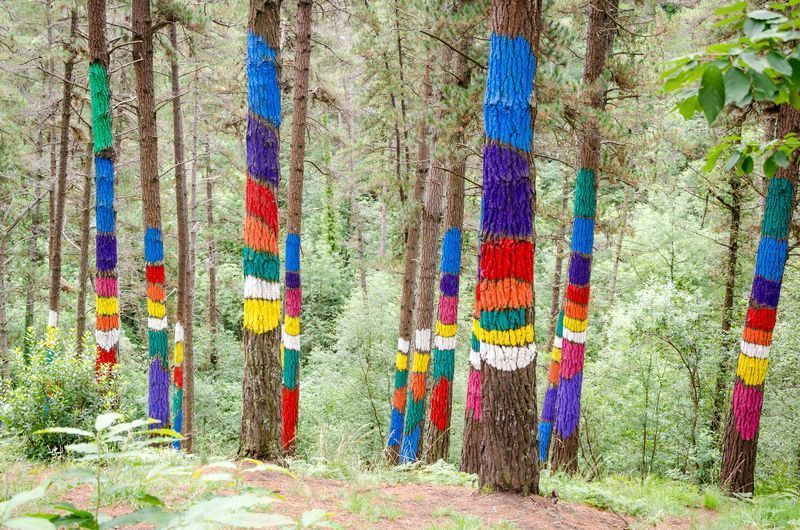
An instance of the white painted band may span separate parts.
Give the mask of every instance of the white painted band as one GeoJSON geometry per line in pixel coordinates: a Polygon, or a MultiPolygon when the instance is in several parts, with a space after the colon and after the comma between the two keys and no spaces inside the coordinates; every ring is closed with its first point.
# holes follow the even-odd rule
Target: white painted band
{"type": "Polygon", "coordinates": [[[246,276],[244,283],[244,298],[251,299],[278,300],[280,299],[280,284],[277,282],[271,282],[252,276],[246,276]]]}
{"type": "Polygon", "coordinates": [[[148,320],[148,329],[156,331],[166,330],[168,326],[167,318],[165,317],[161,318],[157,318],[150,317],[148,320]]]}
{"type": "Polygon", "coordinates": [[[415,349],[425,351],[430,351],[431,339],[431,329],[423,329],[421,330],[416,330],[415,335],[415,349]]]}
{"type": "Polygon", "coordinates": [[[745,356],[753,358],[765,359],[769,357],[770,347],[771,346],[767,346],[750,343],[743,340],[741,340],[741,351],[745,356]]]}
{"type": "Polygon", "coordinates": [[[536,348],[534,343],[524,346],[500,346],[481,342],[481,358],[494,368],[505,371],[510,371],[524,368],[532,362],[535,356],[536,348]]]}
{"type": "Polygon", "coordinates": [[[579,332],[574,332],[565,327],[563,330],[563,339],[569,340],[571,342],[577,344],[585,344],[586,340],[587,331],[579,332]]]}
{"type": "Polygon", "coordinates": [[[402,338],[398,338],[397,349],[405,354],[408,354],[410,349],[410,342],[407,340],[402,338]]]}
{"type": "Polygon", "coordinates": [[[456,350],[456,337],[442,337],[438,335],[435,338],[435,348],[442,350],[456,350]]]}
{"type": "Polygon", "coordinates": [[[480,367],[481,359],[480,352],[475,350],[471,349],[469,357],[469,360],[473,368],[480,371],[480,367]]]}
{"type": "Polygon", "coordinates": [[[103,349],[108,350],[110,349],[119,343],[120,332],[118,329],[106,331],[95,331],[95,337],[97,345],[103,349]]]}
{"type": "Polygon", "coordinates": [[[52,328],[57,328],[58,326],[58,312],[53,310],[49,310],[48,321],[48,326],[52,328]]]}
{"type": "Polygon", "coordinates": [[[300,351],[300,336],[289,335],[284,328],[282,334],[283,344],[285,348],[300,351]]]}
{"type": "Polygon", "coordinates": [[[185,341],[184,340],[184,329],[181,323],[182,322],[176,322],[174,332],[174,342],[176,343],[185,341]]]}
{"type": "Polygon", "coordinates": [[[555,336],[553,344],[553,347],[556,348],[561,349],[562,347],[562,337],[559,336],[555,336]]]}

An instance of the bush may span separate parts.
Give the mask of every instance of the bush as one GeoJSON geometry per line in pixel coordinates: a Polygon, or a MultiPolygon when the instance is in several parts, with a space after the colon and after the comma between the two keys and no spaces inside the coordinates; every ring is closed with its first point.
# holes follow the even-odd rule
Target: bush
{"type": "Polygon", "coordinates": [[[107,379],[96,380],[94,350],[88,347],[83,354],[78,354],[71,340],[58,340],[53,348],[47,348],[44,341],[34,342],[28,363],[24,362],[22,351],[18,349],[11,351],[12,378],[0,388],[0,419],[2,426],[0,433],[3,437],[14,437],[20,441],[27,458],[42,459],[63,453],[64,446],[72,440],[60,434],[32,435],[34,431],[62,425],[70,425],[79,428],[91,428],[96,416],[113,408],[113,382],[107,379]]]}

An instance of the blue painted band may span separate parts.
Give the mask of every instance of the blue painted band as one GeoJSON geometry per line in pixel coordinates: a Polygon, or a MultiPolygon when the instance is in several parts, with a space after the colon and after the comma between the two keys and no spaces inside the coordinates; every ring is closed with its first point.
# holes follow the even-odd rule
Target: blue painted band
{"type": "Polygon", "coordinates": [[[441,273],[459,274],[460,271],[461,259],[462,235],[460,230],[455,227],[451,227],[445,234],[443,239],[442,250],[441,273]]]}
{"type": "Polygon", "coordinates": [[[259,116],[270,121],[274,126],[279,127],[281,118],[280,105],[280,92],[277,73],[277,52],[270,47],[261,36],[250,32],[248,36],[248,53],[247,66],[248,88],[248,103],[250,110],[259,116]]]}
{"type": "Polygon", "coordinates": [[[780,241],[769,237],[762,237],[758,248],[756,266],[756,274],[772,281],[781,281],[788,251],[788,242],[784,240],[780,241]]]}
{"type": "Polygon", "coordinates": [[[160,229],[152,227],[147,227],[145,234],[145,261],[152,264],[153,263],[162,262],[164,259],[162,234],[160,229]]]}
{"type": "Polygon", "coordinates": [[[591,254],[593,249],[593,240],[595,223],[593,219],[589,219],[578,217],[574,219],[571,244],[572,244],[572,250],[585,254],[591,254]]]}
{"type": "Polygon", "coordinates": [[[287,271],[296,272],[300,271],[300,236],[296,234],[290,233],[286,235],[286,252],[285,267],[287,271]]]}

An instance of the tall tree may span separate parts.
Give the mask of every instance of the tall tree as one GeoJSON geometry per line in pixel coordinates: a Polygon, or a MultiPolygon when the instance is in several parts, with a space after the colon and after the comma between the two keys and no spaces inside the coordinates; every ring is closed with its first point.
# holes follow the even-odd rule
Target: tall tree
{"type": "MultiPolygon", "coordinates": [[[[414,462],[420,458],[423,440],[422,433],[424,425],[426,384],[427,373],[431,355],[431,328],[433,320],[437,254],[437,247],[441,217],[443,184],[442,166],[443,162],[439,156],[429,168],[430,174],[421,219],[421,235],[418,254],[418,276],[415,297],[414,349],[412,358],[411,381],[408,391],[406,412],[401,450],[401,463],[414,462]]],[[[442,335],[449,339],[455,336],[455,323],[444,326],[437,326],[437,335],[442,335]]],[[[432,135],[432,143],[435,152],[440,134],[436,129],[432,135]]],[[[424,75],[424,84],[430,84],[430,59],[424,75]]],[[[437,122],[441,123],[442,114],[440,111],[437,122]]],[[[428,93],[432,89],[426,88],[424,92],[428,93]]],[[[451,63],[446,58],[444,64],[451,63]]]]}
{"type": "Polygon", "coordinates": [[[213,212],[214,197],[213,190],[213,179],[211,175],[211,163],[208,143],[207,141],[205,146],[206,198],[206,220],[208,235],[208,269],[209,281],[208,304],[208,314],[210,337],[210,362],[212,370],[216,369],[218,360],[217,343],[217,290],[216,282],[217,260],[214,217],[213,212]]]}
{"type": "Polygon", "coordinates": [[[98,371],[112,367],[117,363],[119,340],[119,310],[117,276],[117,237],[116,228],[114,164],[116,156],[111,123],[111,99],[108,74],[109,58],[106,35],[106,0],[91,0],[88,5],[89,39],[90,64],[89,69],[89,82],[91,93],[93,146],[94,150],[96,202],[95,207],[96,245],[95,268],[96,319],[95,332],[97,346],[96,367],[98,371]]]}
{"type": "MultiPolygon", "coordinates": [[[[455,365],[455,353],[458,310],[459,278],[461,267],[462,233],[463,228],[466,158],[456,147],[463,144],[465,128],[462,124],[466,117],[461,115],[448,160],[450,166],[446,178],[447,204],[444,219],[444,235],[442,243],[438,311],[433,353],[433,385],[431,394],[430,417],[426,435],[427,448],[425,454],[426,462],[431,463],[448,458],[450,443],[450,428],[452,409],[452,388],[455,365]]],[[[472,36],[465,36],[458,45],[460,49],[455,59],[454,80],[449,81],[463,90],[468,87],[471,77],[466,58],[472,36]]],[[[457,4],[456,9],[462,8],[457,4]]]]}
{"type": "MultiPolygon", "coordinates": [[[[406,226],[406,251],[404,262],[403,282],[401,291],[399,333],[395,367],[395,376],[390,425],[387,444],[387,457],[390,463],[399,463],[404,425],[407,395],[408,361],[410,347],[416,278],[420,223],[418,213],[422,202],[430,165],[430,148],[428,142],[428,128],[424,122],[420,125],[418,142],[416,178],[406,226]]],[[[429,105],[432,97],[430,83],[424,83],[424,96],[425,106],[429,105]]]]}
{"type": "MultiPolygon", "coordinates": [[[[764,387],[784,268],[788,253],[788,239],[798,175],[797,153],[786,167],[779,168],[769,183],[761,229],[761,236],[756,259],[755,272],[737,366],[730,413],[724,441],[720,483],[726,490],[736,493],[753,493],[759,427],[764,387]]],[[[781,139],[791,133],[800,134],[800,112],[786,103],[779,107],[773,138],[781,139]]]]}
{"type": "MultiPolygon", "coordinates": [[[[168,26],[169,38],[172,49],[170,74],[172,95],[173,135],[173,148],[175,164],[175,185],[178,244],[178,260],[177,305],[174,338],[174,354],[173,381],[176,388],[173,398],[172,410],[173,428],[184,436],[183,447],[191,453],[193,432],[184,429],[184,358],[192,355],[192,334],[190,277],[192,270],[190,262],[190,237],[185,158],[185,151],[178,51],[177,22],[173,21],[168,26]]],[[[179,447],[182,442],[175,442],[179,447]]]]}
{"type": "Polygon", "coordinates": [[[78,288],[76,308],[76,342],[77,350],[81,355],[84,350],[84,336],[86,329],[86,294],[89,269],[88,257],[89,251],[90,218],[91,202],[91,184],[93,153],[93,141],[88,141],[84,169],[84,175],[80,208],[79,272],[78,279],[78,288]]]}
{"type": "Polygon", "coordinates": [[[160,426],[169,426],[170,417],[169,394],[169,375],[167,321],[165,301],[165,270],[161,214],[156,115],[153,72],[153,27],[149,0],[132,0],[132,24],[135,40],[132,48],[136,78],[136,87],[140,158],[140,172],[145,233],[144,244],[147,290],[148,336],[150,365],[149,378],[149,416],[159,421],[160,426]]]}
{"type": "Polygon", "coordinates": [[[62,253],[62,244],[65,219],[65,208],[67,185],[67,174],[69,158],[69,146],[72,90],[73,86],[72,76],[77,54],[76,40],[78,18],[76,9],[72,9],[70,13],[70,40],[64,45],[67,56],[64,64],[63,85],[61,112],[59,165],[53,216],[53,228],[50,261],[49,312],[47,329],[48,335],[48,344],[53,345],[58,331],[59,309],[61,285],[62,253]]]}
{"type": "Polygon", "coordinates": [[[280,65],[279,52],[280,0],[249,0],[247,75],[248,81],[247,168],[246,205],[243,258],[244,276],[244,350],[243,403],[239,455],[272,460],[281,455],[281,414],[280,393],[282,373],[280,359],[280,265],[278,245],[278,219],[276,198],[279,180],[279,129],[281,117],[280,104],[280,65]]]}
{"type": "Polygon", "coordinates": [[[605,109],[606,91],[602,75],[609,55],[612,49],[616,26],[613,18],[617,10],[618,0],[591,0],[588,6],[587,46],[584,67],[583,82],[586,93],[588,111],[580,132],[579,169],[574,197],[574,212],[567,286],[564,305],[562,356],[558,389],[552,460],[553,468],[576,472],[579,440],[578,429],[586,334],[595,219],[597,179],[600,162],[600,146],[599,113],[605,109]]]}
{"type": "Polygon", "coordinates": [[[292,120],[290,166],[290,179],[288,189],[287,224],[285,270],[285,310],[282,338],[283,368],[282,409],[283,426],[282,439],[284,450],[291,454],[295,453],[295,434],[298,417],[300,361],[300,323],[302,300],[300,273],[300,254],[303,182],[304,174],[305,141],[311,42],[311,0],[299,0],[297,12],[294,71],[294,102],[292,120]]]}
{"type": "Polygon", "coordinates": [[[538,432],[539,438],[539,458],[540,462],[546,462],[548,457],[552,432],[553,423],[557,404],[557,396],[560,373],[560,366],[562,355],[562,345],[564,313],[562,310],[558,315],[557,319],[555,336],[554,336],[548,374],[548,386],[545,392],[540,423],[538,432]]]}
{"type": "Polygon", "coordinates": [[[531,177],[532,115],[531,99],[535,72],[535,54],[538,42],[539,6],[533,0],[493,0],[492,5],[489,65],[484,105],[485,144],[484,150],[479,293],[475,301],[480,311],[477,338],[480,342],[481,371],[482,439],[479,478],[482,487],[526,493],[538,493],[539,476],[535,453],[536,406],[535,353],[533,318],[533,185],[531,177]]]}

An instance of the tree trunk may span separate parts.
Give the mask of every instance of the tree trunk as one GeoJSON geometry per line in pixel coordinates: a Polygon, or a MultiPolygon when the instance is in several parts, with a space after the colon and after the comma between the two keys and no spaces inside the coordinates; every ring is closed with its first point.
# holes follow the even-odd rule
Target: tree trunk
{"type": "Polygon", "coordinates": [[[560,311],[557,316],[555,337],[553,339],[551,357],[548,375],[548,386],[545,393],[543,402],[541,420],[538,427],[539,443],[539,460],[542,466],[546,463],[549,453],[553,424],[555,418],[562,352],[564,311],[560,311]]]}
{"type": "Polygon", "coordinates": [[[280,355],[280,263],[278,249],[277,195],[279,178],[280,75],[279,44],[280,0],[250,0],[249,8],[247,73],[248,79],[247,183],[244,240],[244,343],[243,412],[241,424],[239,455],[265,460],[276,460],[281,454],[281,381],[282,375],[280,355]]]}
{"type": "Polygon", "coordinates": [[[8,354],[9,350],[8,324],[6,301],[5,267],[7,238],[4,233],[4,237],[0,238],[0,381],[11,378],[8,354]]]}
{"type": "Polygon", "coordinates": [[[565,171],[562,183],[561,196],[560,212],[562,216],[555,237],[555,253],[553,279],[551,286],[551,290],[550,311],[548,317],[548,332],[547,341],[545,349],[549,351],[553,348],[553,344],[556,334],[557,321],[560,319],[560,308],[562,301],[562,296],[561,292],[564,251],[564,243],[567,227],[569,222],[567,218],[567,211],[569,188],[569,174],[565,171]]]}
{"type": "MultiPolygon", "coordinates": [[[[49,194],[48,213],[49,234],[48,241],[48,259],[52,260],[54,236],[56,195],[57,169],[58,160],[57,156],[56,125],[56,116],[60,102],[55,101],[52,116],[48,120],[49,124],[48,145],[49,143],[50,166],[48,185],[49,194]]],[[[55,69],[53,27],[52,20],[53,0],[45,0],[45,6],[46,10],[45,23],[47,30],[47,38],[49,57],[47,63],[48,74],[46,76],[46,91],[48,101],[53,101],[54,93],[54,75],[55,69]]]]}
{"type": "Polygon", "coordinates": [[[482,436],[479,477],[481,487],[526,494],[538,492],[539,476],[535,453],[536,404],[535,351],[533,320],[533,192],[530,167],[532,98],[539,19],[538,5],[532,0],[493,0],[492,5],[492,31],[484,110],[485,132],[483,198],[481,222],[480,278],[476,300],[480,316],[476,336],[480,343],[481,421],[482,436]]]}
{"type": "Polygon", "coordinates": [[[159,421],[155,426],[167,427],[170,423],[168,341],[165,299],[165,275],[163,241],[161,217],[156,114],[153,72],[153,30],[149,0],[132,0],[132,24],[135,40],[132,48],[136,78],[136,92],[138,103],[138,123],[140,154],[140,172],[145,233],[144,242],[147,290],[149,356],[150,360],[149,387],[149,416],[159,421]]]}
{"type": "Polygon", "coordinates": [[[210,334],[210,356],[209,360],[212,371],[216,371],[218,361],[217,342],[217,294],[216,277],[217,263],[215,233],[215,228],[213,210],[214,199],[213,192],[213,179],[211,175],[211,163],[208,142],[206,142],[205,148],[206,170],[206,210],[208,238],[208,267],[209,281],[208,304],[208,315],[210,334]]]}
{"type": "Polygon", "coordinates": [[[723,436],[722,428],[728,377],[731,365],[729,353],[734,346],[730,333],[733,316],[733,309],[736,285],[738,259],[739,237],[741,222],[742,196],[742,178],[731,171],[728,180],[730,193],[729,198],[728,211],[730,215],[729,228],[728,250],[726,263],[725,290],[722,311],[721,329],[723,333],[723,354],[718,365],[713,400],[713,407],[710,428],[715,440],[721,443],[723,436]]]}
{"type": "MultiPolygon", "coordinates": [[[[39,287],[37,278],[42,260],[42,256],[38,248],[42,222],[40,202],[36,202],[31,220],[31,236],[28,243],[28,258],[30,262],[26,275],[26,304],[23,351],[23,360],[27,364],[31,350],[34,334],[36,293],[39,287]]],[[[36,197],[42,196],[42,185],[45,179],[44,172],[42,165],[44,161],[44,133],[40,130],[37,136],[36,154],[39,165],[36,172],[34,192],[36,197]]]]}
{"type": "Polygon", "coordinates": [[[49,312],[48,323],[48,345],[53,347],[58,328],[62,259],[62,245],[67,184],[67,175],[69,156],[69,134],[71,114],[72,82],[72,75],[77,51],[75,47],[75,41],[77,29],[78,12],[73,9],[70,16],[70,40],[65,46],[65,50],[68,54],[64,66],[61,121],[60,130],[60,153],[54,210],[52,249],[50,260],[49,312]]]}
{"type": "Polygon", "coordinates": [[[96,234],[95,284],[96,304],[96,370],[98,375],[113,368],[117,363],[120,331],[119,314],[118,283],[116,267],[118,258],[115,216],[115,192],[114,165],[116,157],[111,120],[111,102],[108,71],[109,61],[106,36],[106,0],[91,0],[88,7],[90,65],[89,70],[89,82],[91,93],[93,147],[94,151],[96,202],[95,206],[96,234]]]}
{"type": "MultiPolygon", "coordinates": [[[[425,455],[426,463],[433,463],[439,460],[446,460],[449,456],[452,407],[452,393],[458,313],[459,281],[461,266],[462,233],[463,227],[466,157],[458,146],[464,143],[464,127],[460,127],[450,146],[449,167],[446,182],[447,204],[444,221],[445,233],[442,244],[437,322],[433,353],[433,386],[431,394],[430,419],[426,434],[427,447],[425,455]]],[[[471,74],[466,60],[472,35],[463,36],[459,45],[460,53],[455,56],[455,79],[448,84],[455,84],[465,92],[471,82],[471,74]]],[[[463,2],[457,2],[454,13],[459,14],[463,8],[463,2]]],[[[461,116],[462,123],[466,120],[467,116],[461,116]]]]}
{"type": "MultiPolygon", "coordinates": [[[[184,423],[184,375],[186,366],[184,360],[191,357],[192,322],[190,316],[190,293],[189,277],[191,273],[189,219],[185,161],[185,152],[178,51],[177,24],[173,22],[168,25],[170,44],[173,49],[170,74],[172,95],[173,135],[173,149],[175,164],[176,221],[178,237],[177,298],[174,340],[174,356],[173,379],[176,390],[174,394],[172,407],[173,429],[184,436],[182,444],[187,452],[191,452],[193,434],[184,423]]],[[[191,403],[186,403],[186,409],[192,411],[191,403]]],[[[177,447],[181,447],[181,442],[174,442],[177,447]]]]}
{"type": "MultiPolygon", "coordinates": [[[[393,400],[386,454],[389,462],[395,464],[399,463],[406,406],[408,370],[408,356],[410,348],[411,332],[419,239],[419,211],[422,201],[430,166],[430,151],[428,143],[428,130],[424,121],[420,126],[419,132],[418,155],[416,177],[406,228],[407,237],[403,279],[400,301],[400,317],[393,400]]],[[[430,83],[424,83],[424,101],[426,107],[430,105],[432,95],[430,83]]]]}
{"type": "Polygon", "coordinates": [[[629,193],[627,187],[624,192],[624,197],[623,208],[620,223],[620,232],[615,246],[614,259],[609,287],[609,297],[608,312],[613,306],[616,296],[619,267],[621,261],[622,249],[625,236],[625,231],[627,227],[627,222],[629,207],[629,193]]]}
{"type": "MultiPolygon", "coordinates": [[[[769,183],[753,282],[736,374],[731,407],[724,441],[720,483],[724,489],[732,493],[753,493],[759,422],[762,408],[764,383],[784,268],[788,251],[788,239],[798,173],[796,153],[787,168],[780,168],[769,183]]],[[[784,103],[780,108],[777,120],[775,138],[780,139],[791,133],[800,133],[800,111],[784,103]]]]}
{"type": "Polygon", "coordinates": [[[78,355],[82,355],[84,348],[84,337],[86,329],[86,295],[88,276],[88,263],[90,228],[92,159],[93,151],[93,141],[88,141],[84,168],[84,174],[83,193],[81,205],[80,240],[80,258],[76,316],[76,343],[78,355]]]}
{"type": "Polygon", "coordinates": [[[297,12],[294,72],[294,101],[292,119],[290,164],[290,179],[288,189],[286,250],[285,269],[285,311],[282,337],[283,365],[282,408],[283,425],[282,440],[284,451],[293,457],[296,450],[295,439],[299,405],[300,341],[302,294],[300,272],[300,252],[306,123],[311,43],[310,42],[312,0],[299,0],[297,12]]]}
{"type": "Polygon", "coordinates": [[[583,84],[588,96],[587,104],[591,113],[586,117],[580,139],[579,171],[576,184],[571,249],[568,271],[569,281],[565,297],[563,326],[562,357],[557,397],[556,417],[554,425],[556,435],[553,441],[552,466],[571,473],[577,471],[577,463],[579,439],[578,428],[586,335],[595,217],[597,178],[599,171],[600,149],[600,132],[596,113],[605,109],[606,89],[601,82],[606,60],[612,49],[616,27],[612,17],[617,10],[618,0],[591,0],[589,7],[589,22],[587,30],[587,49],[584,69],[583,84]]]}

